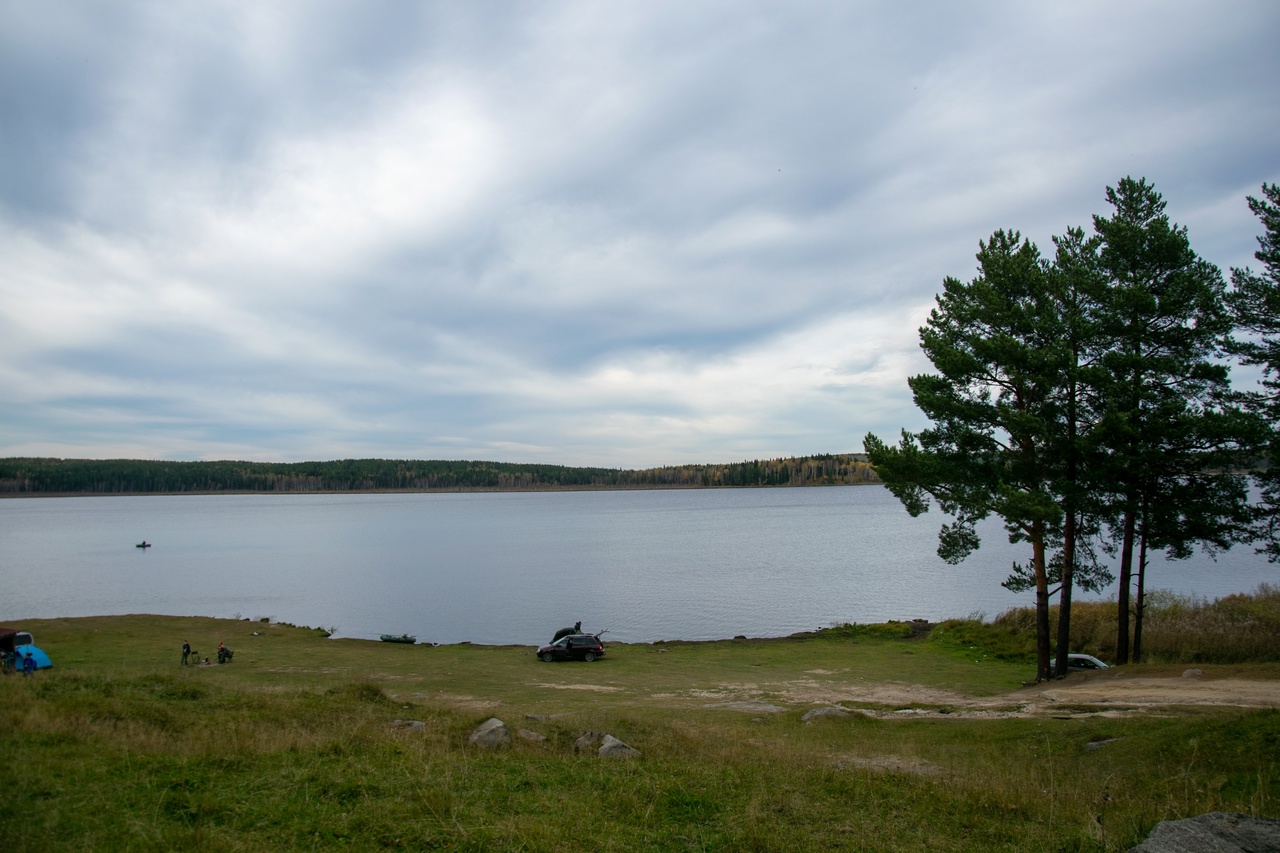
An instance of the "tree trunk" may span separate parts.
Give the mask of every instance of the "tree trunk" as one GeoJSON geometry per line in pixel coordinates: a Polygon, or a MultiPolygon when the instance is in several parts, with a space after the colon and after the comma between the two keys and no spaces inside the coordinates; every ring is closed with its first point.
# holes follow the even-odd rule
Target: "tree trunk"
{"type": "Polygon", "coordinates": [[[1064,520],[1063,561],[1060,592],[1060,603],[1056,658],[1054,671],[1063,674],[1067,673],[1067,656],[1070,650],[1070,625],[1075,555],[1076,517],[1074,509],[1069,507],[1064,520]]]}
{"type": "Polygon", "coordinates": [[[1145,570],[1147,562],[1147,538],[1144,519],[1144,529],[1140,537],[1136,592],[1134,611],[1134,625],[1132,658],[1133,662],[1138,663],[1142,662],[1142,634],[1145,603],[1145,570]]]}
{"type": "Polygon", "coordinates": [[[1051,678],[1050,645],[1049,598],[1044,539],[1044,524],[1040,520],[1032,524],[1033,568],[1036,585],[1036,610],[1037,668],[1037,683],[1051,678]]]}
{"type": "Polygon", "coordinates": [[[1128,663],[1130,654],[1130,630],[1129,626],[1130,606],[1130,588],[1131,584],[1136,511],[1127,508],[1124,518],[1124,529],[1119,578],[1116,659],[1116,665],[1128,663]]]}

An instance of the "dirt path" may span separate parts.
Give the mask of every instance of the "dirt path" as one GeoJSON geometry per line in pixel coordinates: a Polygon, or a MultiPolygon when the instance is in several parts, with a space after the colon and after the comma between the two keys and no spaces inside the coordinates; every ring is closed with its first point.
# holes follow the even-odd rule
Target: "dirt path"
{"type": "Polygon", "coordinates": [[[1229,706],[1249,708],[1280,708],[1280,681],[1252,681],[1233,678],[1209,679],[1193,676],[1174,678],[1117,677],[1096,676],[1073,684],[1070,679],[1033,689],[1047,702],[1119,706],[1134,708],[1157,708],[1171,706],[1229,706]]]}
{"type": "Polygon", "coordinates": [[[765,684],[724,684],[713,690],[695,691],[685,698],[700,700],[708,707],[755,713],[780,712],[799,705],[839,707],[882,718],[946,717],[951,718],[991,718],[1047,716],[1115,716],[1158,712],[1178,707],[1280,708],[1280,681],[1258,681],[1233,678],[1211,679],[1191,674],[1180,677],[1132,677],[1121,674],[1075,675],[1063,680],[1032,686],[999,696],[973,697],[949,691],[901,683],[839,684],[813,679],[801,679],[765,684]]]}

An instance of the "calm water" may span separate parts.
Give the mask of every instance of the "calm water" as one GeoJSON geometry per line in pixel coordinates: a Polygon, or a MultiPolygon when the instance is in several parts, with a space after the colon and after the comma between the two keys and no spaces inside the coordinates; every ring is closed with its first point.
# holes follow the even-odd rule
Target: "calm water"
{"type": "MultiPolygon", "coordinates": [[[[0,624],[31,618],[138,613],[250,617],[337,628],[339,636],[375,638],[382,633],[415,632],[421,641],[536,644],[577,620],[619,642],[777,635],[838,623],[996,614],[1032,602],[1031,593],[1011,594],[999,585],[1027,549],[1009,545],[997,523],[987,527],[981,550],[961,566],[947,566],[934,554],[940,514],[911,519],[885,488],[867,487],[496,494],[268,495],[0,499],[0,624]],[[133,547],[143,538],[155,544],[150,550],[133,547]]],[[[1218,558],[1155,563],[1148,586],[1211,597],[1254,590],[1259,583],[1280,580],[1280,571],[1244,548],[1218,558]]]]}

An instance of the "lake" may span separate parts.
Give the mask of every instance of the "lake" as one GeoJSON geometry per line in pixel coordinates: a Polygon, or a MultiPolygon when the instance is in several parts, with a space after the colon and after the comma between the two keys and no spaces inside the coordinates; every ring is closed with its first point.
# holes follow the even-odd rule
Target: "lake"
{"type": "MultiPolygon", "coordinates": [[[[997,615],[1011,607],[1032,605],[1033,593],[1012,594],[1000,586],[1014,560],[1027,560],[1027,546],[1010,546],[998,522],[985,525],[982,548],[964,564],[948,566],[935,555],[940,513],[912,519],[886,489],[876,486],[802,488],[505,493],[167,496],[0,499],[0,625],[35,618],[141,613],[256,618],[337,629],[336,636],[374,638],[383,633],[413,633],[423,642],[536,645],[575,620],[619,642],[784,635],[839,623],[997,615]],[[133,547],[145,538],[153,548],[133,547]]],[[[1276,583],[1280,572],[1247,547],[1218,556],[1171,562],[1156,557],[1147,586],[1207,597],[1254,591],[1261,582],[1276,583]]]]}

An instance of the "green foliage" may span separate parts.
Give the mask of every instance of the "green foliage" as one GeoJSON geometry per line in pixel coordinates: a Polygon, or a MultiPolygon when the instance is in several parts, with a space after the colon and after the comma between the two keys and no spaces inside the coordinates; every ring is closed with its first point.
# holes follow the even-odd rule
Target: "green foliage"
{"type": "Polygon", "coordinates": [[[930,635],[930,643],[953,652],[959,652],[971,657],[974,652],[999,660],[1034,665],[1036,660],[1036,643],[1034,611],[1024,609],[1017,611],[1016,617],[1008,612],[990,623],[974,620],[948,620],[939,624],[930,635]]]}
{"type": "MultiPolygon", "coordinates": [[[[1036,590],[1038,678],[1049,675],[1051,585],[1061,589],[1060,656],[1070,642],[1073,588],[1098,589],[1112,577],[1093,546],[1099,539],[1120,556],[1116,657],[1129,659],[1129,594],[1136,581],[1140,596],[1146,578],[1134,568],[1134,554],[1161,548],[1175,558],[1188,556],[1196,543],[1222,549],[1257,535],[1242,465],[1251,460],[1269,433],[1261,418],[1235,404],[1222,354],[1234,325],[1220,272],[1193,252],[1185,228],[1170,223],[1164,199],[1145,181],[1126,177],[1105,192],[1112,216],[1094,216],[1092,236],[1077,227],[1054,239],[1057,251],[1051,262],[1015,231],[998,230],[978,246],[979,275],[967,283],[948,277],[919,338],[935,372],[909,378],[914,401],[932,425],[916,434],[905,433],[896,448],[869,434],[863,444],[885,484],[914,516],[927,510],[931,500],[952,517],[939,530],[939,555],[949,562],[961,561],[979,545],[974,523],[991,514],[1002,517],[1011,541],[1029,543],[1028,559],[1016,566],[1007,587],[1036,590]]],[[[1237,314],[1260,301],[1248,295],[1269,283],[1240,273],[1237,314]]],[[[1280,221],[1273,206],[1253,203],[1270,225],[1280,221]]],[[[1275,261],[1274,242],[1264,241],[1265,260],[1275,261]]],[[[1138,611],[1135,647],[1140,643],[1142,611],[1138,611]]],[[[1256,360],[1268,357],[1239,343],[1256,360]]]]}
{"type": "Polygon", "coordinates": [[[893,640],[910,639],[916,635],[911,623],[894,621],[884,623],[864,624],[848,623],[824,629],[823,635],[835,638],[893,640]]]}
{"type": "Polygon", "coordinates": [[[1262,494],[1257,508],[1258,536],[1263,550],[1273,562],[1280,561],[1280,184],[1263,184],[1261,198],[1249,197],[1248,204],[1253,213],[1259,217],[1264,228],[1255,257],[1262,265],[1261,272],[1248,269],[1231,270],[1232,288],[1227,295],[1227,301],[1238,330],[1244,334],[1228,341],[1228,350],[1239,357],[1243,364],[1258,366],[1263,370],[1258,389],[1243,395],[1243,403],[1266,422],[1271,431],[1264,464],[1257,466],[1253,477],[1262,494]]]}

